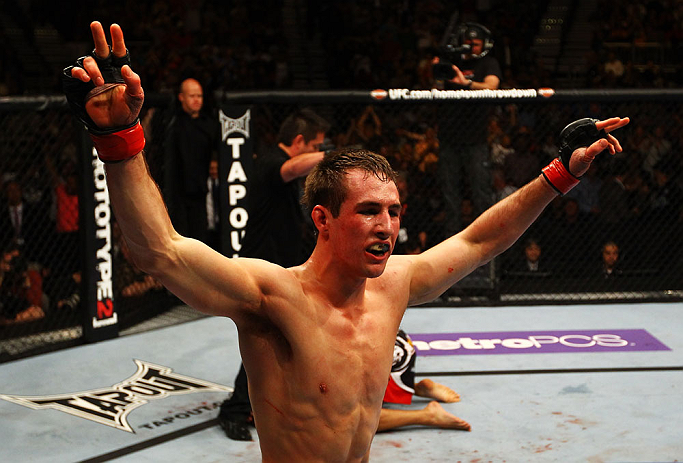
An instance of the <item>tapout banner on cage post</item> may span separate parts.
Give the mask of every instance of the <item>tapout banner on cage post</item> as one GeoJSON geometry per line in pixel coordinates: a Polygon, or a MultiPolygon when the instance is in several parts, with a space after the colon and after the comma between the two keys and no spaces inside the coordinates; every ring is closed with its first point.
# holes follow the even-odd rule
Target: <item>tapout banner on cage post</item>
{"type": "Polygon", "coordinates": [[[219,153],[219,172],[221,252],[228,257],[235,257],[239,256],[248,218],[247,203],[247,196],[253,163],[253,146],[251,116],[252,111],[250,106],[243,106],[223,105],[218,113],[221,130],[221,141],[219,153]]]}

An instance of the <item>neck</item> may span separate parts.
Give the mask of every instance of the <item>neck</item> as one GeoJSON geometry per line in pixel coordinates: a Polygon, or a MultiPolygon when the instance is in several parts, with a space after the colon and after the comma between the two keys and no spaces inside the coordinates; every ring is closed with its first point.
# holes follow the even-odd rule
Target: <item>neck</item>
{"type": "Polygon", "coordinates": [[[317,246],[309,258],[301,267],[304,275],[303,283],[310,288],[312,292],[318,294],[325,299],[333,306],[339,308],[350,306],[357,306],[364,296],[367,281],[367,277],[349,272],[342,266],[338,265],[338,260],[334,258],[333,254],[321,252],[317,246]]]}
{"type": "Polygon", "coordinates": [[[279,144],[278,142],[278,147],[284,152],[291,158],[296,156],[297,153],[295,151],[292,146],[288,146],[280,142],[279,144]]]}

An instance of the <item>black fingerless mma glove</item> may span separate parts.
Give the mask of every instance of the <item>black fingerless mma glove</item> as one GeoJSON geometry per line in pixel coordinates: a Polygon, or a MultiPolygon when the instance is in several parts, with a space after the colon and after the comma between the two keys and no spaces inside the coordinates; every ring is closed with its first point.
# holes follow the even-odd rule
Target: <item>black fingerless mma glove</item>
{"type": "Polygon", "coordinates": [[[98,94],[110,89],[115,85],[125,84],[120,70],[125,64],[131,66],[130,55],[127,49],[125,56],[118,58],[114,56],[110,48],[109,56],[103,59],[98,57],[94,51],[89,55],[83,56],[77,59],[75,64],[64,69],[62,75],[62,87],[71,108],[82,123],[86,126],[89,133],[97,135],[107,135],[133,126],[138,122],[139,118],[126,125],[104,129],[97,126],[87,113],[85,107],[86,101],[98,94]],[[96,88],[92,80],[85,82],[71,76],[71,72],[74,67],[83,68],[83,61],[89,56],[94,58],[105,82],[104,86],[96,88]]]}
{"type": "Polygon", "coordinates": [[[578,184],[580,179],[572,174],[570,168],[570,160],[573,153],[576,149],[583,147],[588,147],[596,141],[607,136],[604,130],[598,130],[596,126],[597,119],[588,118],[584,118],[573,122],[568,125],[561,131],[559,140],[560,144],[559,151],[559,157],[553,161],[541,171],[547,182],[560,194],[565,194],[578,184]]]}
{"type": "Polygon", "coordinates": [[[590,118],[584,118],[573,122],[568,125],[561,131],[560,136],[559,156],[566,169],[571,173],[569,166],[569,162],[574,151],[581,147],[587,147],[602,138],[608,137],[604,130],[598,130],[595,124],[599,120],[590,118]]]}
{"type": "MultiPolygon", "coordinates": [[[[63,91],[72,110],[80,121],[86,126],[100,157],[103,162],[118,162],[131,157],[143,150],[145,142],[143,130],[139,122],[139,108],[131,108],[131,114],[136,114],[135,118],[126,124],[114,127],[104,128],[98,127],[88,114],[85,105],[89,99],[106,91],[117,85],[124,85],[124,80],[121,74],[121,68],[125,65],[131,65],[128,49],[123,57],[115,57],[111,49],[107,58],[99,58],[94,51],[90,54],[77,59],[75,64],[64,69],[61,77],[63,91]],[[92,80],[85,82],[71,76],[72,68],[77,67],[83,68],[83,61],[89,56],[96,61],[105,83],[104,85],[96,87],[92,80]]],[[[142,106],[142,100],[138,105],[142,106]]]]}

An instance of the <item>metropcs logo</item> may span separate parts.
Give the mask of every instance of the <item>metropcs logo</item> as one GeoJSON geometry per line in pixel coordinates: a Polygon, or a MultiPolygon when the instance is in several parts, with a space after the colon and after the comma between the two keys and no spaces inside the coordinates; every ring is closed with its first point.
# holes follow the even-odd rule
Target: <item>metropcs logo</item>
{"type": "Polygon", "coordinates": [[[517,332],[422,334],[409,334],[418,355],[457,355],[490,354],[543,353],[638,351],[672,350],[645,330],[639,329],[627,330],[601,330],[517,332]]]}
{"type": "Polygon", "coordinates": [[[157,365],[136,359],[137,371],[129,378],[109,388],[85,391],[71,394],[44,396],[37,397],[0,395],[2,399],[34,409],[55,409],[102,424],[132,433],[136,433],[127,422],[127,417],[130,412],[154,399],[161,399],[174,395],[211,391],[222,392],[232,392],[232,388],[218,384],[174,373],[171,368],[157,365]]]}

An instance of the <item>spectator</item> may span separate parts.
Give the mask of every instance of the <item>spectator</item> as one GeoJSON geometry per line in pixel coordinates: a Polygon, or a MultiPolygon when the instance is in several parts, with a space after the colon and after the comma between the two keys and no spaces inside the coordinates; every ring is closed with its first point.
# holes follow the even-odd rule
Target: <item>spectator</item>
{"type": "Polygon", "coordinates": [[[11,246],[2,253],[0,261],[0,325],[29,322],[43,318],[45,314],[40,305],[40,295],[36,298],[31,296],[31,280],[26,262],[17,246],[11,246]]]}
{"type": "Polygon", "coordinates": [[[610,279],[622,275],[622,271],[619,265],[619,247],[614,241],[609,241],[604,243],[601,249],[602,255],[601,275],[606,279],[610,279]]]}
{"type": "MultiPolygon", "coordinates": [[[[65,282],[65,284],[61,287],[62,293],[58,300],[56,302],[55,306],[57,310],[69,310],[75,313],[78,313],[81,307],[81,287],[82,275],[80,270],[72,274],[65,282]]],[[[117,266],[117,272],[120,270],[117,266]]]]}
{"type": "Polygon", "coordinates": [[[624,183],[626,175],[626,166],[624,162],[616,160],[610,167],[611,172],[605,179],[602,184],[599,191],[599,207],[601,211],[601,218],[604,225],[606,236],[617,236],[617,240],[621,238],[618,234],[626,221],[630,216],[628,200],[628,193],[624,183]]]}
{"type": "Polygon", "coordinates": [[[543,256],[540,242],[535,238],[531,237],[524,241],[523,250],[523,256],[515,257],[508,265],[505,276],[512,277],[548,276],[550,272],[550,268],[542,257],[543,256]]]}
{"type": "Polygon", "coordinates": [[[531,129],[525,126],[520,126],[513,142],[513,151],[506,155],[504,165],[504,169],[509,180],[512,185],[518,188],[524,185],[536,176],[541,167],[540,161],[535,151],[535,146],[532,141],[531,129]]]}
{"type": "Polygon", "coordinates": [[[589,222],[584,214],[580,212],[578,202],[572,197],[564,196],[562,203],[562,218],[548,231],[548,240],[546,248],[551,251],[548,256],[549,260],[553,262],[553,268],[561,271],[564,276],[571,277],[579,276],[585,271],[587,258],[579,253],[567,253],[566,249],[594,249],[596,237],[589,227],[589,222]]]}
{"type": "Polygon", "coordinates": [[[598,175],[599,167],[599,163],[593,163],[580,182],[568,195],[576,199],[578,203],[581,213],[596,216],[600,215],[600,190],[602,186],[602,181],[598,175]]]}
{"type": "Polygon", "coordinates": [[[659,124],[655,128],[645,155],[642,168],[650,175],[652,180],[655,180],[654,166],[662,161],[666,160],[671,155],[672,143],[666,136],[666,131],[663,125],[659,124]]]}
{"type": "Polygon", "coordinates": [[[634,218],[638,218],[647,208],[651,187],[645,180],[645,173],[640,170],[635,170],[628,173],[624,179],[624,186],[627,192],[628,196],[627,202],[630,215],[634,218]]]}
{"type": "Polygon", "coordinates": [[[69,162],[64,162],[59,173],[56,168],[52,156],[48,155],[45,159],[46,166],[51,176],[55,200],[56,215],[55,220],[55,247],[60,253],[54,253],[52,261],[45,264],[51,270],[51,277],[58,279],[63,275],[68,275],[80,268],[81,247],[79,243],[79,195],[78,176],[74,165],[69,162]]]}
{"type": "MultiPolygon", "coordinates": [[[[512,142],[510,136],[503,133],[499,138],[492,140],[490,145],[492,162],[494,166],[501,167],[505,165],[508,156],[514,155],[515,150],[512,146],[512,142]]],[[[555,153],[557,153],[556,149],[555,153]]]]}
{"type": "Polygon", "coordinates": [[[401,203],[401,225],[394,252],[398,254],[406,254],[419,253],[426,248],[428,235],[424,228],[425,223],[424,218],[425,207],[422,203],[419,197],[415,196],[410,193],[410,186],[407,172],[403,171],[398,174],[396,182],[401,203]]]}
{"type": "Polygon", "coordinates": [[[372,105],[368,105],[359,118],[357,124],[357,131],[362,147],[374,151],[379,151],[382,143],[382,123],[372,105]]]}
{"type": "Polygon", "coordinates": [[[417,168],[423,172],[427,170],[424,165],[433,162],[433,160],[438,159],[439,147],[439,143],[436,129],[433,127],[426,127],[423,133],[412,132],[404,129],[398,129],[396,133],[414,142],[413,163],[417,168]]]}
{"type": "Polygon", "coordinates": [[[35,250],[38,234],[43,232],[42,219],[31,204],[24,201],[22,193],[22,188],[19,182],[15,180],[11,180],[5,184],[4,191],[5,202],[0,209],[0,249],[6,249],[14,244],[24,250],[24,254],[31,260],[37,257],[35,250]]]}
{"type": "Polygon", "coordinates": [[[653,229],[657,230],[657,238],[642,242],[642,247],[649,250],[648,254],[658,268],[662,268],[667,266],[670,259],[675,259],[680,252],[678,243],[683,229],[683,191],[672,174],[675,165],[673,161],[667,159],[660,162],[653,167],[654,181],[650,195],[647,208],[642,217],[642,222],[653,229]]]}
{"type": "Polygon", "coordinates": [[[653,168],[653,172],[654,184],[651,192],[649,204],[649,212],[651,220],[658,220],[668,222],[680,222],[683,218],[681,214],[683,210],[683,192],[680,186],[672,174],[675,168],[675,164],[673,160],[665,159],[657,163],[653,168]]]}
{"type": "Polygon", "coordinates": [[[624,66],[621,60],[616,56],[614,52],[610,51],[608,54],[607,60],[604,64],[604,72],[607,78],[607,82],[614,86],[618,84],[624,74],[625,70],[624,66]]]}
{"type": "Polygon", "coordinates": [[[493,177],[493,186],[495,194],[495,201],[497,202],[501,200],[515,192],[518,188],[508,182],[507,178],[503,169],[498,168],[494,168],[492,173],[493,177]]]}

